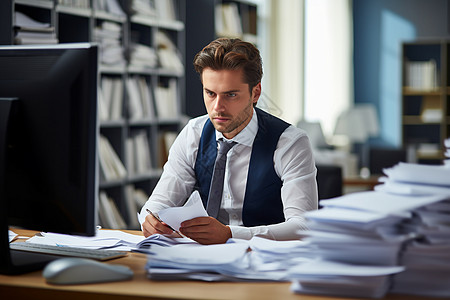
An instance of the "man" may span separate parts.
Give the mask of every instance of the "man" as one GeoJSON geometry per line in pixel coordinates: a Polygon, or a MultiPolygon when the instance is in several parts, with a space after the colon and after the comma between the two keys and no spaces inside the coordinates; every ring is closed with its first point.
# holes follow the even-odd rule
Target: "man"
{"type": "MultiPolygon", "coordinates": [[[[222,141],[234,143],[226,155],[227,158],[222,196],[217,197],[220,207],[217,217],[199,217],[181,223],[180,232],[190,238],[202,244],[225,243],[230,237],[246,239],[257,236],[278,240],[298,239],[298,231],[306,229],[303,215],[305,211],[317,209],[318,203],[316,176],[316,170],[309,141],[305,132],[255,107],[261,94],[262,63],[258,49],[251,44],[237,39],[220,38],[212,42],[199,52],[194,59],[194,67],[199,74],[203,86],[204,102],[208,115],[192,119],[180,133],[170,149],[168,161],[165,165],[163,173],[151,196],[142,209],[141,214],[146,213],[147,209],[153,212],[169,207],[182,206],[193,191],[198,189],[205,207],[214,202],[214,197],[208,197],[218,146],[222,141]]],[[[173,234],[172,230],[149,213],[142,224],[142,229],[145,237],[156,233],[173,234]]]]}

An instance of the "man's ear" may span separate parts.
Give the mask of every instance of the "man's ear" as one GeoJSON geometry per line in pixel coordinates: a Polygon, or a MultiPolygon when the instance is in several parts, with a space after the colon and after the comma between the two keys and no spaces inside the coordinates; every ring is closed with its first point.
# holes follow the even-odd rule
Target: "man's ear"
{"type": "Polygon", "coordinates": [[[252,88],[252,100],[254,104],[256,104],[261,95],[261,82],[260,82],[252,88]]]}

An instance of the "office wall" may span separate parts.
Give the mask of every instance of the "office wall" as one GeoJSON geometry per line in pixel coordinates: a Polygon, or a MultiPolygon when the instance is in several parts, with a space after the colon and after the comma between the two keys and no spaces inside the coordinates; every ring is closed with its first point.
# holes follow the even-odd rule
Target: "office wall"
{"type": "Polygon", "coordinates": [[[448,17],[450,8],[447,0],[353,0],[354,52],[354,70],[355,102],[374,103],[378,109],[381,125],[381,138],[370,142],[374,143],[393,146],[401,146],[401,43],[405,41],[412,41],[418,39],[441,38],[450,38],[448,17]]]}

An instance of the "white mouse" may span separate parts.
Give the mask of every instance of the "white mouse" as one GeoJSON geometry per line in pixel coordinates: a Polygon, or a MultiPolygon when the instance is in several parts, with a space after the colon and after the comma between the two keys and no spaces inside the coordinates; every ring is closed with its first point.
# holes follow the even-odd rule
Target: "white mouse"
{"type": "Polygon", "coordinates": [[[43,275],[48,283],[57,284],[77,284],[92,283],[127,280],[133,278],[133,271],[129,268],[125,266],[109,264],[89,259],[79,258],[61,258],[51,262],[43,269],[43,275]]]}

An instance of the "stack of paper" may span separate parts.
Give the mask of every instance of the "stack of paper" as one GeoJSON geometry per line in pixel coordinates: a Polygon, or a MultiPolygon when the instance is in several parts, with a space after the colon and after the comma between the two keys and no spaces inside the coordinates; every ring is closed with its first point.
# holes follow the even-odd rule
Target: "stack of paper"
{"type": "Polygon", "coordinates": [[[450,258],[450,168],[442,166],[407,164],[402,163],[385,171],[388,176],[384,185],[378,186],[377,189],[413,198],[418,197],[441,197],[442,201],[425,204],[412,210],[412,217],[408,223],[409,228],[418,234],[419,238],[407,245],[401,257],[401,264],[406,267],[406,271],[395,277],[392,291],[399,293],[442,297],[450,295],[450,258]]]}
{"type": "Polygon", "coordinates": [[[405,267],[397,266],[367,266],[347,264],[335,262],[317,260],[304,264],[293,267],[290,271],[290,276],[293,281],[291,286],[291,290],[296,293],[314,294],[351,297],[380,298],[384,296],[390,285],[390,275],[403,271],[405,267]]]}
{"type": "Polygon", "coordinates": [[[58,40],[56,36],[55,28],[48,23],[39,22],[20,12],[15,12],[15,23],[14,27],[16,34],[14,40],[15,44],[57,44],[58,40]]]}
{"type": "Polygon", "coordinates": [[[106,249],[128,251],[135,249],[137,244],[144,240],[144,236],[131,234],[116,230],[97,230],[96,235],[92,237],[79,236],[62,234],[43,232],[28,239],[26,242],[39,244],[54,245],[64,247],[72,247],[92,249],[106,249]]]}
{"type": "Polygon", "coordinates": [[[293,291],[300,293],[310,293],[342,296],[381,297],[389,290],[391,274],[398,273],[394,278],[402,276],[402,268],[393,268],[403,265],[402,255],[404,246],[417,240],[423,233],[418,230],[416,216],[425,207],[436,207],[442,205],[450,195],[448,190],[441,186],[430,186],[428,183],[427,188],[436,189],[435,193],[426,192],[423,188],[420,193],[409,193],[405,194],[389,192],[387,188],[388,183],[391,187],[394,183],[391,177],[395,179],[395,190],[413,189],[418,190],[424,183],[420,184],[412,179],[425,177],[422,181],[442,183],[450,180],[450,173],[443,173],[442,168],[404,164],[394,171],[387,170],[390,179],[384,179],[386,184],[378,186],[376,191],[371,191],[349,194],[336,198],[322,201],[323,209],[306,213],[309,230],[302,233],[305,241],[310,243],[309,247],[319,261],[314,267],[320,269],[320,276],[308,276],[312,270],[298,270],[294,268],[291,272],[293,283],[293,291]],[[341,270],[336,271],[332,268],[325,268],[322,264],[339,263],[341,270]],[[354,275],[345,273],[356,268],[361,272],[354,275]],[[406,185],[405,178],[412,180],[413,184],[406,185]],[[374,268],[376,265],[382,269],[374,268]]]}
{"type": "Polygon", "coordinates": [[[174,245],[170,247],[152,245],[148,251],[149,257],[147,265],[148,277],[152,279],[165,280],[179,280],[184,279],[208,281],[288,281],[288,269],[295,265],[302,264],[310,261],[304,243],[300,241],[274,241],[256,237],[249,241],[230,239],[227,244],[209,245],[202,245],[189,243],[174,245]]]}
{"type": "Polygon", "coordinates": [[[132,43],[130,47],[130,67],[135,68],[141,69],[152,68],[156,68],[158,63],[158,58],[155,49],[146,45],[136,43],[132,43]]]}
{"type": "MultiPolygon", "coordinates": [[[[149,277],[153,279],[175,280],[180,279],[191,279],[209,281],[217,281],[268,280],[273,281],[288,280],[287,271],[294,264],[300,264],[311,260],[311,254],[305,243],[299,240],[295,241],[276,241],[255,237],[249,241],[236,239],[230,239],[226,244],[207,246],[198,244],[187,238],[181,239],[173,239],[163,236],[155,235],[148,238],[138,245],[140,251],[149,254],[147,268],[149,277]]],[[[186,220],[207,215],[198,192],[194,192],[183,207],[172,207],[160,210],[158,214],[161,219],[175,230],[179,230],[181,223],[186,220]]],[[[145,215],[141,214],[138,219],[142,222],[145,215]]]]}
{"type": "Polygon", "coordinates": [[[100,56],[100,60],[101,64],[108,66],[121,67],[125,66],[124,50],[121,44],[122,33],[122,29],[120,25],[114,22],[104,21],[94,28],[93,37],[94,41],[99,42],[100,56]]]}

